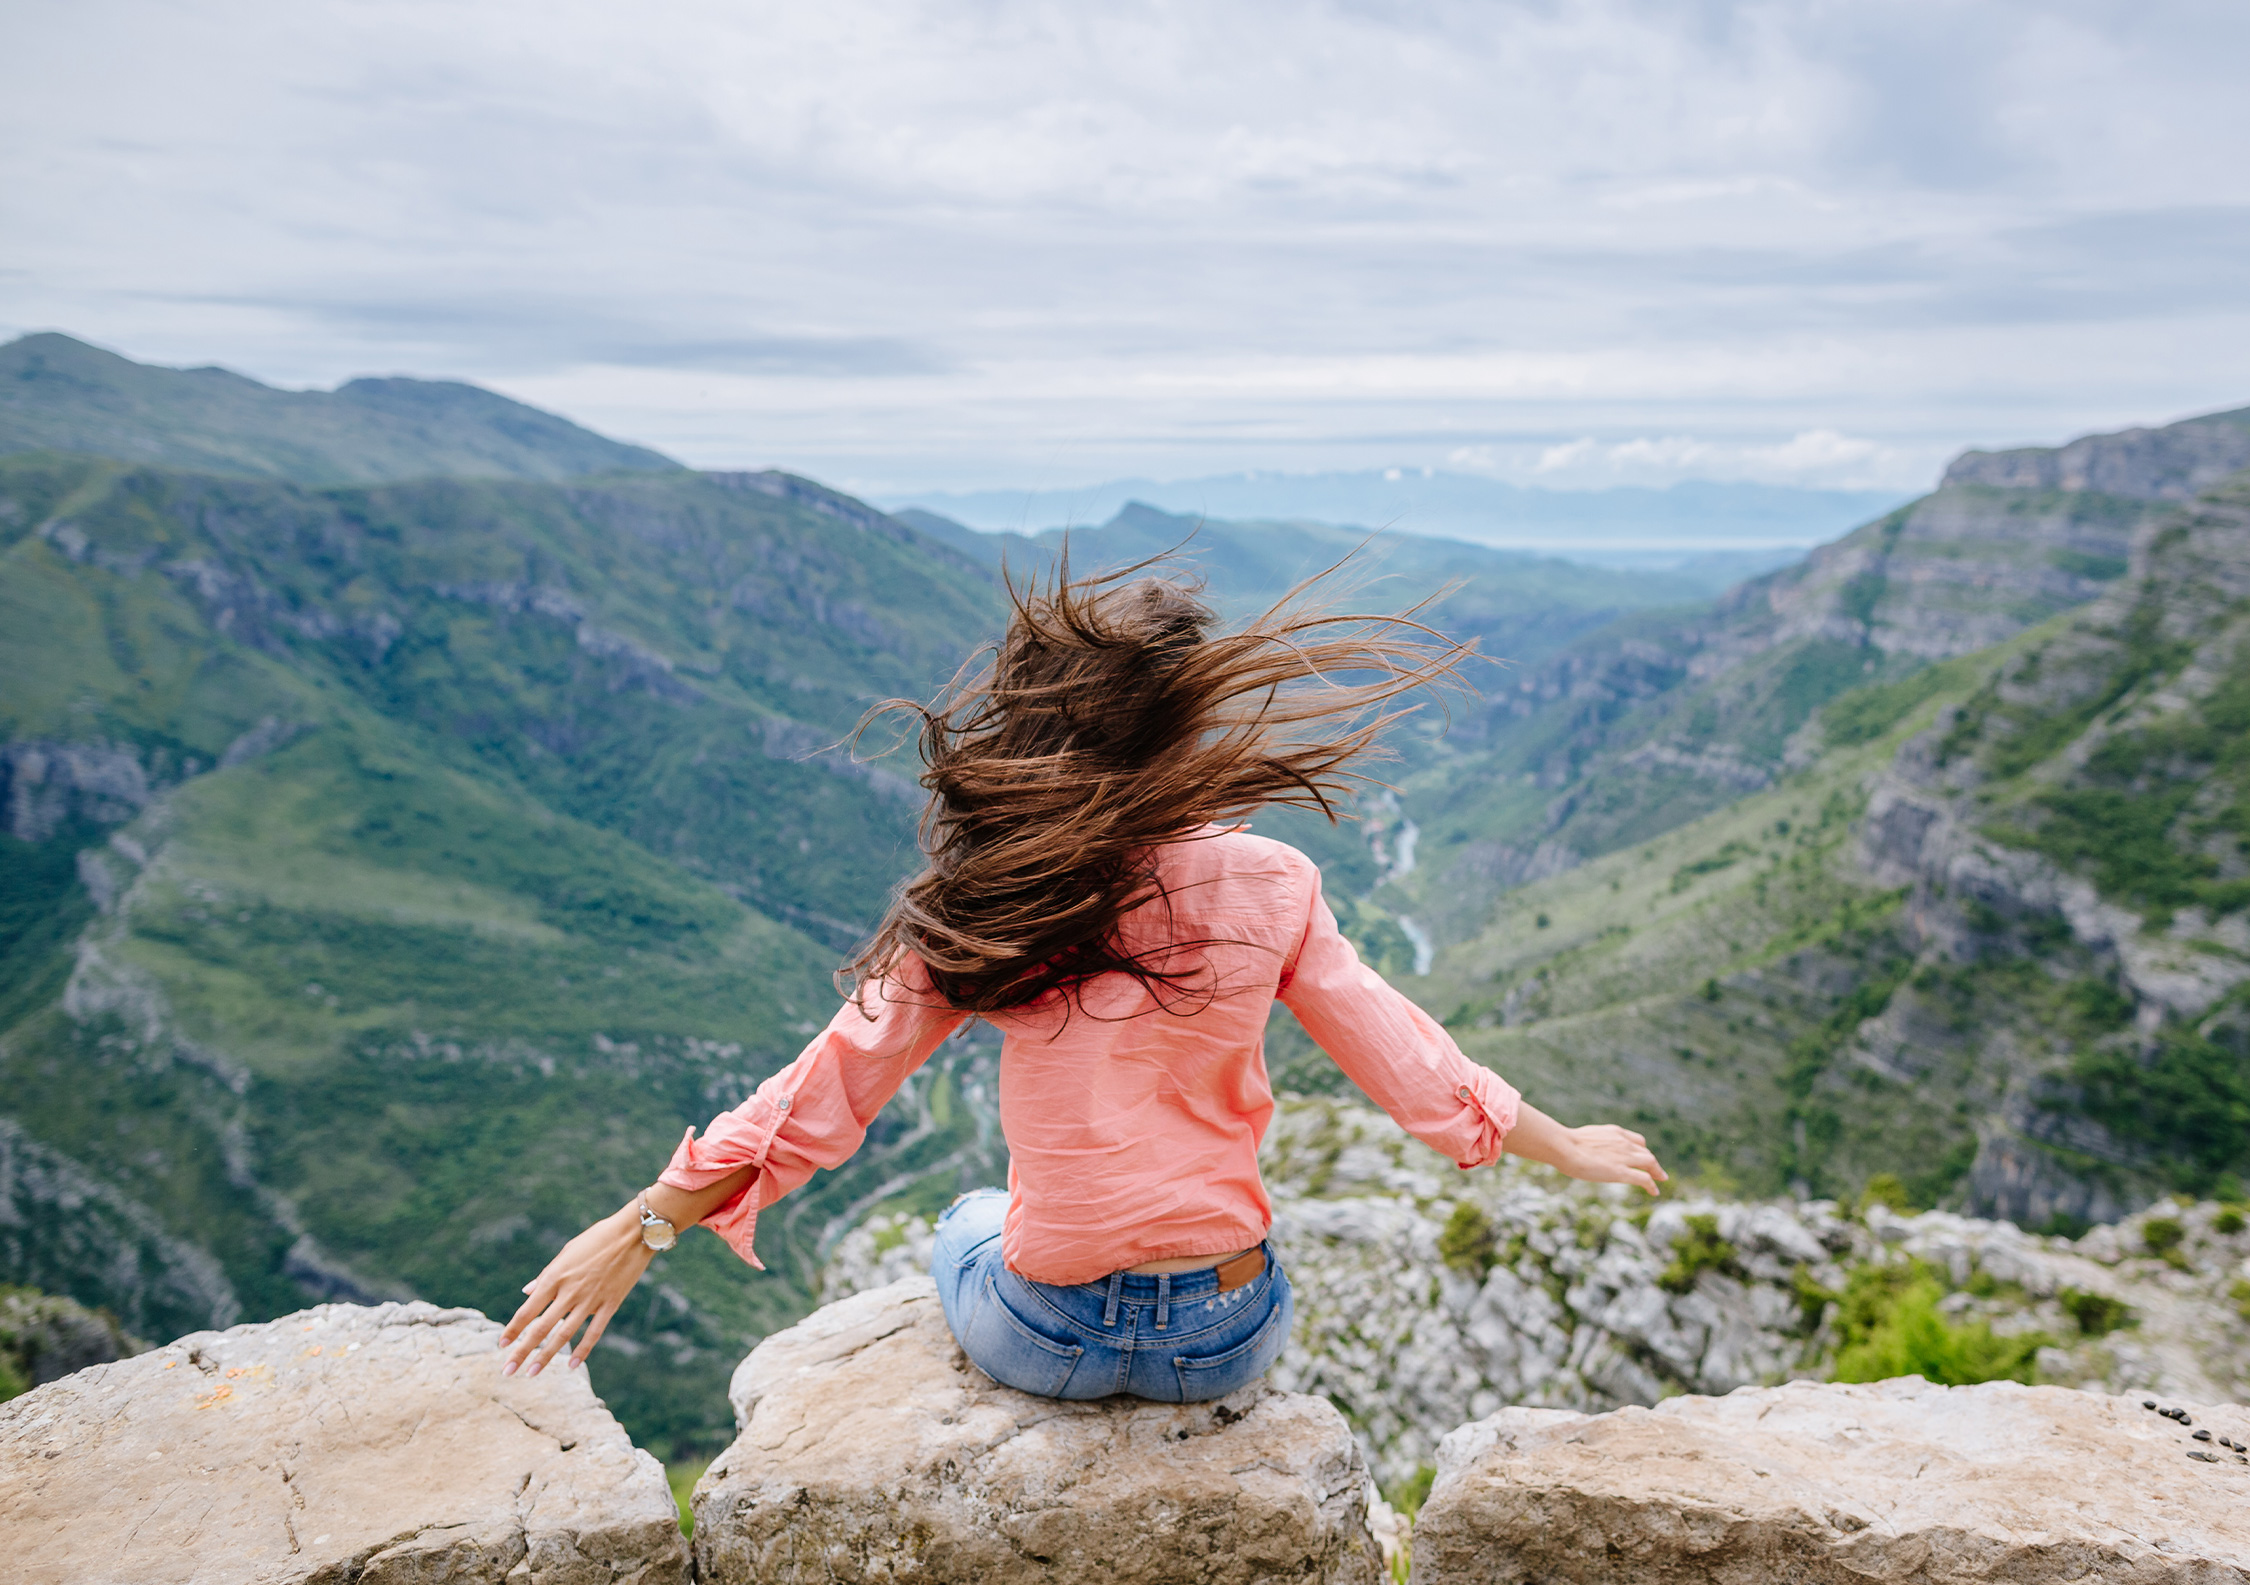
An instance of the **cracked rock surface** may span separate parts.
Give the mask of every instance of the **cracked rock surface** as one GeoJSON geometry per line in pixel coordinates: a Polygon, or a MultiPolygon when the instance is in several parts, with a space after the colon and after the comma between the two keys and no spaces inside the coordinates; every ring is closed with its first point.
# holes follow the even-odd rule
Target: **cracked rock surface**
{"type": "Polygon", "coordinates": [[[1380,1561],[1365,1524],[1369,1476],[1345,1421],[1328,1402],[1258,1385],[1209,1403],[1173,1406],[1120,1398],[1080,1404],[1041,1399],[1000,1387],[970,1365],[950,1335],[928,1277],[909,1277],[836,1303],[763,1342],[737,1370],[731,1391],[742,1435],[709,1469],[694,1495],[697,1577],[707,1585],[848,1585],[1103,1581],[1103,1585],[1246,1585],[1285,1580],[1313,1585],[1375,1585],[1380,1561]]]}
{"type": "Polygon", "coordinates": [[[1449,1434],[1413,1539],[1415,1585],[1722,1585],[2097,1581],[2110,1585],[2209,1585],[2250,1580],[2250,1466],[2216,1438],[2250,1444],[2250,1408],[2163,1402],[2187,1412],[2193,1427],[2143,1409],[2141,1399],[2003,1382],[1947,1389],[1910,1377],[1864,1387],[1800,1382],[1589,1416],[1561,1410],[1510,1408],[1449,1434]]]}
{"type": "Polygon", "coordinates": [[[193,1334],[148,1354],[82,1371],[0,1405],[0,1527],[11,1585],[545,1585],[686,1585],[687,1555],[661,1467],[633,1446],[577,1370],[502,1379],[495,1350],[500,1327],[477,1312],[417,1304],[326,1305],[268,1323],[193,1334]]]}

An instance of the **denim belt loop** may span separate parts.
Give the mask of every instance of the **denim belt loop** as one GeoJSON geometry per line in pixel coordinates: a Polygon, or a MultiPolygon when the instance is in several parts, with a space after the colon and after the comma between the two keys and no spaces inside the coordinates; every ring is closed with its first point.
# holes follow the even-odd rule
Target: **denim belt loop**
{"type": "Polygon", "coordinates": [[[1158,1273],[1157,1278],[1158,1286],[1154,1324],[1157,1330],[1163,1330],[1167,1328],[1170,1292],[1170,1273],[1158,1273]]]}
{"type": "Polygon", "coordinates": [[[1124,1271],[1120,1270],[1112,1273],[1109,1280],[1103,1317],[1103,1327],[1114,1328],[1117,1324],[1124,1271]]]}

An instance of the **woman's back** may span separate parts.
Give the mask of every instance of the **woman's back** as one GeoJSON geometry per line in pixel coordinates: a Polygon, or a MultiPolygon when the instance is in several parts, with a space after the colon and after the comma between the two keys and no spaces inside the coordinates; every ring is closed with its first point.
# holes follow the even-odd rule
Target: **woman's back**
{"type": "Polygon", "coordinates": [[[697,1138],[691,1127],[657,1184],[565,1246],[507,1329],[512,1358],[551,1353],[584,1322],[588,1349],[649,1258],[696,1221],[717,1231],[752,1265],[758,1212],[857,1150],[880,1107],[967,1016],[983,1016],[1003,1031],[1000,1116],[1011,1154],[1009,1191],[967,1194],[943,1218],[932,1270],[957,1338],[996,1379],[1053,1396],[1214,1397],[1267,1368],[1287,1331],[1290,1289],[1265,1238],[1272,1219],[1256,1156],[1273,1104],[1261,1051],[1271,1003],[1280,998],[1350,1078],[1409,1132],[1468,1168],[1495,1160],[1505,1145],[1573,1172],[1654,1188],[1660,1169],[1637,1135],[1607,1126],[1565,1131],[1464,1055],[1439,1025],[1360,962],[1321,896],[1318,870],[1302,853],[1224,823],[1277,802],[1334,814],[1396,699],[1447,674],[1463,650],[1397,637],[1410,618],[1362,619],[1282,606],[1226,634],[1190,586],[1111,575],[1073,582],[1061,571],[1046,590],[1014,593],[1014,617],[985,670],[965,669],[934,706],[894,701],[922,725],[925,869],[898,889],[881,924],[843,973],[855,992],[801,1054],[697,1138]]]}
{"type": "MultiPolygon", "coordinates": [[[[1468,1061],[1441,1027],[1363,964],[1338,930],[1312,861],[1284,843],[1213,827],[1156,848],[1151,899],[1120,920],[1121,943],[1156,974],[1107,973],[1023,1007],[986,1015],[1004,1034],[999,1106],[1012,1161],[1004,1247],[1009,1269],[1040,1282],[1068,1285],[1155,1261],[1234,1252],[1261,1242],[1272,1220],[1255,1155],[1273,1106],[1261,1053],[1265,1021],[1277,995],[1354,1081],[1409,1131],[1468,1168],[1495,1160],[1517,1115],[1517,1093],[1495,1074],[1468,1061]]],[[[706,1221],[752,1261],[756,1211],[855,1152],[876,1112],[967,1015],[939,997],[917,960],[907,959],[844,1006],[799,1056],[701,1137],[684,1139],[663,1181],[687,1188],[752,1163],[757,1183],[706,1221]]]]}

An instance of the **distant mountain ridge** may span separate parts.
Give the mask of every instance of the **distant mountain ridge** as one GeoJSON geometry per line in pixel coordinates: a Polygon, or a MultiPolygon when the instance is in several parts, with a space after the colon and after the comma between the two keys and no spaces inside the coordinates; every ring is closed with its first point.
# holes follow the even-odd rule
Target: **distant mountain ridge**
{"type": "Polygon", "coordinates": [[[1942,481],[1945,486],[1978,484],[1996,488],[2093,492],[2133,499],[2184,501],[2250,465],[2250,408],[2196,417],[2166,426],[2086,436],[2059,447],[1966,452],[1949,466],[1942,481]]]}
{"type": "Polygon", "coordinates": [[[1170,481],[1129,479],[1072,489],[941,491],[883,498],[895,509],[921,507],[984,531],[1036,534],[1052,526],[1081,527],[1103,522],[1134,501],[1174,514],[1232,520],[1303,521],[1462,540],[1494,547],[1572,556],[1638,554],[1651,566],[1702,549],[1809,547],[1899,504],[1905,492],[1815,489],[1748,483],[1689,481],[1661,489],[1631,486],[1592,490],[1551,490],[1443,471],[1385,469],[1294,474],[1266,472],[1170,481]]]}
{"type": "Polygon", "coordinates": [[[177,369],[144,365],[59,333],[37,333],[0,347],[0,453],[43,449],[84,453],[166,466],[322,485],[368,484],[443,475],[558,480],[616,472],[677,471],[681,465],[655,451],[611,440],[559,417],[468,384],[395,378],[356,379],[332,392],[278,390],[220,368],[177,369]]]}

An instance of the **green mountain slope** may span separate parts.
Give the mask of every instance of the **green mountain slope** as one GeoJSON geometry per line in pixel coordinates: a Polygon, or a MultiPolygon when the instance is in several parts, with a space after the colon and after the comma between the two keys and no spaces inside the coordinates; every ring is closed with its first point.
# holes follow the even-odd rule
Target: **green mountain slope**
{"type": "Polygon", "coordinates": [[[1656,835],[1774,784],[1811,749],[1797,738],[1815,712],[1848,689],[1900,679],[1935,662],[1977,651],[2096,598],[2126,573],[2133,536],[2194,488],[2250,464],[2250,419],[2227,413],[2158,430],[2088,438],[2051,451],[1964,456],[1938,491],[1821,548],[1800,565],[1748,582],[1705,610],[1630,613],[1495,689],[1485,710],[1463,714],[1444,754],[1408,787],[1403,809],[1419,828],[1419,867],[1385,899],[1444,941],[1476,933],[1505,889],[1656,835]]]}
{"type": "Polygon", "coordinates": [[[2250,483],[2232,482],[2152,517],[2135,542],[2131,573],[2095,604],[2057,616],[1996,646],[1832,699],[1807,735],[1800,768],[1700,819],[1517,890],[1493,922],[1407,985],[1478,1057],[1568,1113],[1634,1118],[1678,1161],[1717,1183],[1759,1192],[1853,1193],[1877,1172],[1901,1175],[1924,1204],[1946,1200],[2039,1227],[2108,1219],[2169,1189],[2238,1194],[2250,1171],[2250,767],[2250,483]]]}
{"type": "Polygon", "coordinates": [[[620,471],[672,471],[679,466],[655,451],[611,441],[558,417],[470,385],[394,378],[354,380],[332,392],[277,390],[220,368],[182,370],[140,364],[60,334],[40,332],[0,347],[0,453],[50,448],[169,466],[321,484],[364,483],[445,475],[556,480],[620,471]]]}
{"type": "MultiPolygon", "coordinates": [[[[834,1006],[826,975],[912,856],[913,801],[901,776],[824,750],[881,694],[926,692],[999,618],[986,574],[855,502],[786,476],[627,475],[573,485],[441,481],[328,491],[33,453],[0,461],[0,668],[9,678],[0,748],[0,1095],[40,1169],[10,1179],[27,1234],[8,1247],[11,1274],[110,1308],[155,1335],[342,1297],[411,1293],[502,1313],[563,1236],[637,1187],[679,1137],[789,1058],[834,1006]],[[142,1253],[93,1262],[71,1243],[89,1183],[142,1253]]],[[[704,1238],[669,1259],[595,1372],[598,1384],[650,1445],[689,1447],[724,1435],[724,1376],[748,1339],[803,1312],[820,1253],[871,1198],[919,1204],[997,1175],[988,1045],[950,1046],[879,1124],[867,1152],[767,1222],[765,1279],[704,1238]]]]}

